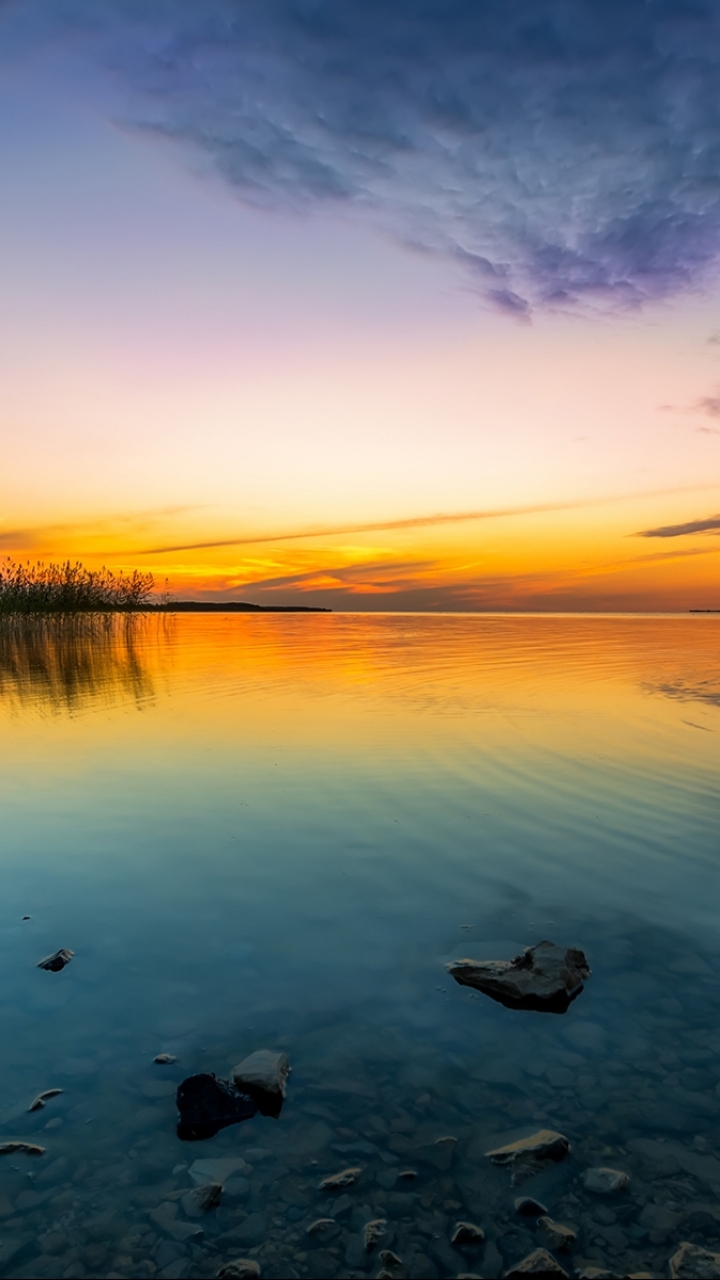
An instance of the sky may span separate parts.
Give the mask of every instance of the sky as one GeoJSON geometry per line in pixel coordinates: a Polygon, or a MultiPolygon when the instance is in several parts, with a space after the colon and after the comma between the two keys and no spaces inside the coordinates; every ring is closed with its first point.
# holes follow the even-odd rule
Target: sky
{"type": "Polygon", "coordinates": [[[73,559],[118,570],[142,569],[180,598],[323,605],[338,609],[686,610],[720,605],[720,3],[683,0],[94,0],[0,0],[0,552],[16,559],[73,559]]]}

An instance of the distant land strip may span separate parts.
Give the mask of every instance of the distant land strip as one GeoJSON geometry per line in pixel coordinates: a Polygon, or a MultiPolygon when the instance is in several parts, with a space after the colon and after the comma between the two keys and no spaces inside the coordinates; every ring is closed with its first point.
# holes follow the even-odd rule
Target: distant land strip
{"type": "Polygon", "coordinates": [[[245,602],[232,601],[227,603],[221,602],[204,602],[188,600],[183,600],[155,605],[151,606],[153,611],[172,612],[206,612],[297,613],[330,613],[333,609],[316,606],[295,606],[291,605],[277,606],[266,606],[245,602]]]}

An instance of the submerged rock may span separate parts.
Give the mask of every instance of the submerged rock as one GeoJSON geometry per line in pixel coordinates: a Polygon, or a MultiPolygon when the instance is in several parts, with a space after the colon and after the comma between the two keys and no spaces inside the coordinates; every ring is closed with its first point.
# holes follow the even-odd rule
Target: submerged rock
{"type": "Polygon", "coordinates": [[[0,1142],[0,1155],[25,1154],[35,1156],[41,1156],[45,1154],[46,1150],[43,1146],[31,1142],[10,1140],[8,1141],[0,1142]]]}
{"type": "Polygon", "coordinates": [[[286,1081],[291,1068],[285,1053],[259,1049],[233,1068],[233,1081],[237,1087],[255,1098],[261,1114],[279,1116],[286,1094],[286,1081]]]}
{"type": "Polygon", "coordinates": [[[63,1090],[59,1088],[52,1088],[39,1093],[28,1108],[29,1112],[33,1112],[44,1108],[48,1100],[63,1093],[63,1090]]]}
{"type": "Polygon", "coordinates": [[[485,1239],[485,1233],[483,1229],[475,1224],[464,1221],[456,1222],[451,1239],[451,1243],[454,1247],[471,1246],[476,1246],[482,1244],[485,1239]]]}
{"type": "Polygon", "coordinates": [[[548,1211],[546,1207],[536,1200],[530,1197],[519,1197],[515,1200],[514,1205],[516,1212],[524,1216],[533,1217],[538,1217],[547,1215],[548,1211]]]}
{"type": "Polygon", "coordinates": [[[596,1194],[610,1194],[618,1192],[626,1188],[629,1183],[629,1177],[627,1173],[606,1167],[594,1167],[583,1171],[582,1179],[585,1189],[596,1194]]]}
{"type": "Polygon", "coordinates": [[[253,1260],[240,1258],[229,1262],[223,1265],[217,1273],[218,1280],[250,1280],[255,1277],[259,1277],[261,1273],[259,1264],[253,1260]]]}
{"type": "Polygon", "coordinates": [[[184,1080],[177,1089],[176,1100],[180,1118],[177,1128],[178,1137],[183,1140],[202,1140],[213,1136],[221,1129],[253,1117],[258,1109],[255,1101],[227,1081],[219,1079],[212,1073],[199,1073],[184,1080]]]}
{"type": "Polygon", "coordinates": [[[160,1065],[165,1065],[174,1064],[177,1060],[176,1056],[168,1053],[160,1053],[154,1057],[154,1063],[160,1065]]]}
{"type": "Polygon", "coordinates": [[[358,1178],[361,1172],[361,1167],[350,1167],[341,1171],[336,1174],[325,1177],[320,1184],[320,1188],[324,1190],[339,1190],[354,1185],[358,1178]]]}
{"type": "Polygon", "coordinates": [[[545,1233],[551,1248],[558,1250],[568,1250],[575,1244],[577,1237],[576,1232],[564,1225],[556,1222],[548,1216],[538,1218],[538,1227],[545,1233]]]}
{"type": "Polygon", "coordinates": [[[182,1208],[188,1217],[200,1217],[205,1213],[219,1205],[223,1188],[220,1182],[209,1182],[195,1187],[184,1195],[181,1200],[182,1208]]]}
{"type": "Polygon", "coordinates": [[[548,1162],[558,1162],[566,1156],[569,1150],[569,1140],[563,1135],[553,1130],[541,1130],[529,1137],[487,1152],[486,1156],[496,1164],[510,1167],[513,1173],[513,1181],[520,1180],[523,1176],[527,1176],[548,1162]]]}
{"type": "Polygon", "coordinates": [[[507,1280],[528,1275],[551,1278],[560,1277],[568,1277],[568,1273],[564,1269],[545,1249],[538,1248],[504,1273],[507,1280]]]}
{"type": "Polygon", "coordinates": [[[509,1008],[559,1013],[564,1013],[572,1002],[581,992],[590,969],[583,951],[575,948],[564,949],[548,941],[543,941],[509,961],[477,961],[466,959],[454,962],[447,966],[448,971],[459,984],[475,988],[509,1008]]]}
{"type": "Polygon", "coordinates": [[[673,1280],[713,1280],[720,1277],[720,1253],[710,1251],[689,1242],[683,1242],[669,1260],[669,1273],[673,1280]]]}
{"type": "Polygon", "coordinates": [[[364,1243],[366,1251],[370,1252],[380,1244],[385,1238],[388,1231],[387,1219],[376,1219],[367,1223],[363,1230],[364,1243]]]}
{"type": "Polygon", "coordinates": [[[62,970],[70,961],[74,957],[74,952],[68,948],[63,948],[48,956],[37,963],[37,967],[47,971],[58,972],[62,970]]]}
{"type": "Polygon", "coordinates": [[[306,1229],[306,1234],[310,1235],[323,1234],[337,1226],[336,1219],[329,1217],[314,1220],[306,1229]]]}

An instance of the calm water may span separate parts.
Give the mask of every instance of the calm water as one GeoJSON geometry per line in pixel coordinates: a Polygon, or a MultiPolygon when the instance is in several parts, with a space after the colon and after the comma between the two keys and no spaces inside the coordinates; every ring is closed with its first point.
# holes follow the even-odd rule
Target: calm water
{"type": "Polygon", "coordinates": [[[559,1128],[573,1144],[568,1159],[522,1184],[579,1237],[563,1265],[666,1274],[668,1257],[683,1239],[720,1250],[720,939],[717,926],[720,859],[720,618],[207,616],[0,630],[2,1036],[0,1040],[0,1137],[39,1141],[47,1155],[0,1158],[0,1274],[7,1276],[211,1276],[232,1257],[255,1257],[266,1277],[375,1276],[382,1263],[362,1248],[361,1229],[370,1217],[388,1219],[387,1243],[414,1277],[497,1276],[546,1239],[515,1212],[509,1174],[484,1158],[487,1148],[546,1127],[559,1128]],[[453,983],[443,967],[452,957],[504,958],[543,938],[585,948],[594,973],[566,1016],[513,1012],[453,983]],[[283,1048],[293,1062],[287,1101],[279,1121],[258,1117],[198,1144],[177,1139],[174,1091],[184,1076],[207,1069],[225,1077],[243,1056],[259,1047],[283,1048]],[[228,1177],[222,1203],[190,1237],[181,1198],[191,1186],[194,1160],[244,1159],[228,1177]],[[581,1171],[599,1163],[630,1173],[629,1190],[605,1200],[584,1191],[581,1171]],[[319,1179],[348,1165],[362,1167],[358,1184],[338,1200],[318,1190],[319,1179]],[[449,1235],[460,1218],[485,1227],[484,1249],[453,1250],[449,1235]],[[61,946],[74,949],[75,960],[60,974],[42,972],[35,962],[61,946]],[[55,1086],[65,1091],[40,1112],[26,1113],[35,1093],[55,1086]],[[325,1235],[306,1235],[307,1224],[326,1215],[338,1224],[325,1235]],[[152,1064],[161,1050],[178,1056],[173,1067],[152,1064]]]}

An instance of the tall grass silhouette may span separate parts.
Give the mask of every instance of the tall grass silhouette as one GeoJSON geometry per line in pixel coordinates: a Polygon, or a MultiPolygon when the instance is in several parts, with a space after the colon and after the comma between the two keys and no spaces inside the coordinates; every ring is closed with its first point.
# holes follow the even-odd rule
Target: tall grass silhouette
{"type": "Polygon", "coordinates": [[[86,612],[136,612],[151,607],[150,598],[154,585],[153,575],[135,570],[131,574],[115,573],[105,568],[90,571],[79,562],[21,564],[9,559],[0,564],[0,615],[71,614],[86,612]]]}

